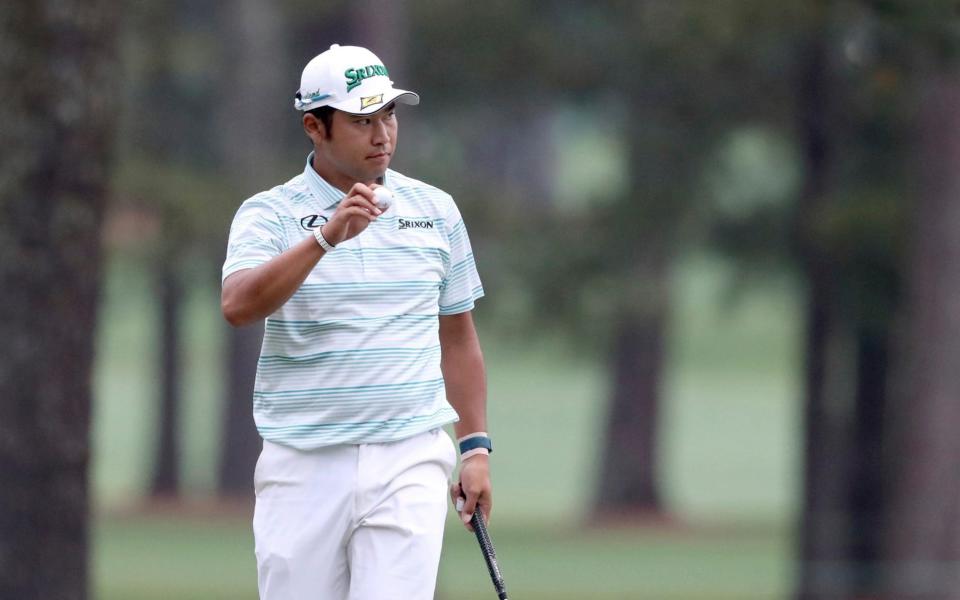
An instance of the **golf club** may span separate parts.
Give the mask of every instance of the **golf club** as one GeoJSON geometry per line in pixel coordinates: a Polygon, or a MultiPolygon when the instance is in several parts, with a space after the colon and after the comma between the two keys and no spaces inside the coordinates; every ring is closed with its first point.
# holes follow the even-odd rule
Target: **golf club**
{"type": "MultiPolygon", "coordinates": [[[[471,524],[483,554],[492,582],[500,600],[508,600],[505,584],[498,565],[495,549],[484,522],[482,514],[479,508],[472,513],[471,524]]],[[[458,500],[456,506],[458,512],[462,511],[463,505],[465,499],[461,496],[458,500]]]]}

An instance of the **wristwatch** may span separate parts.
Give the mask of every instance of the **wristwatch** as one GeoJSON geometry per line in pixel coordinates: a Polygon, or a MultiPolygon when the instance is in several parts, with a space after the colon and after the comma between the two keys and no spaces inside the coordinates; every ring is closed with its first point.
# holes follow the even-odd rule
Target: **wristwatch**
{"type": "Polygon", "coordinates": [[[314,231],[314,236],[319,245],[327,252],[331,252],[335,249],[335,245],[328,242],[323,236],[321,231],[323,227],[317,227],[314,231]]]}

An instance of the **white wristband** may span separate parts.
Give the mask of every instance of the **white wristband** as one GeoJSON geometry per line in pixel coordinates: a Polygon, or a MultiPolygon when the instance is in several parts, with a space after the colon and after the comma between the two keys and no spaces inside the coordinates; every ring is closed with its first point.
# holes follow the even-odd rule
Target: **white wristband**
{"type": "Polygon", "coordinates": [[[478,432],[474,432],[463,436],[458,438],[458,442],[462,442],[469,439],[476,437],[489,437],[487,432],[483,431],[478,432]]]}
{"type": "Polygon", "coordinates": [[[489,452],[487,448],[476,448],[463,453],[460,458],[461,462],[462,462],[476,455],[482,454],[489,456],[489,452]]]}
{"type": "Polygon", "coordinates": [[[321,231],[322,227],[319,227],[314,230],[314,236],[319,245],[323,248],[325,252],[330,252],[334,250],[335,246],[327,241],[323,236],[321,231]]]}

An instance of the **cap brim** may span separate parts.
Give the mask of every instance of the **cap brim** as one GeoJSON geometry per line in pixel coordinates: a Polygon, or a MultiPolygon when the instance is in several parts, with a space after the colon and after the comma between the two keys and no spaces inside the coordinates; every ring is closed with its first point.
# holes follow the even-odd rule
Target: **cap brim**
{"type": "Polygon", "coordinates": [[[415,105],[419,104],[419,95],[410,91],[391,88],[378,94],[356,98],[352,98],[341,102],[328,104],[332,107],[338,110],[352,114],[371,114],[377,112],[393,102],[415,105]]]}

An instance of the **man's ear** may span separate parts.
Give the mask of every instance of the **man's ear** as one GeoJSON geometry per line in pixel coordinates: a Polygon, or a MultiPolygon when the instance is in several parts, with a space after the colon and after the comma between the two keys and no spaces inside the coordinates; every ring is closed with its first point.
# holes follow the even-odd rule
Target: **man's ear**
{"type": "Polygon", "coordinates": [[[303,115],[302,123],[305,131],[310,139],[327,139],[327,132],[323,122],[314,115],[308,113],[303,115]]]}

